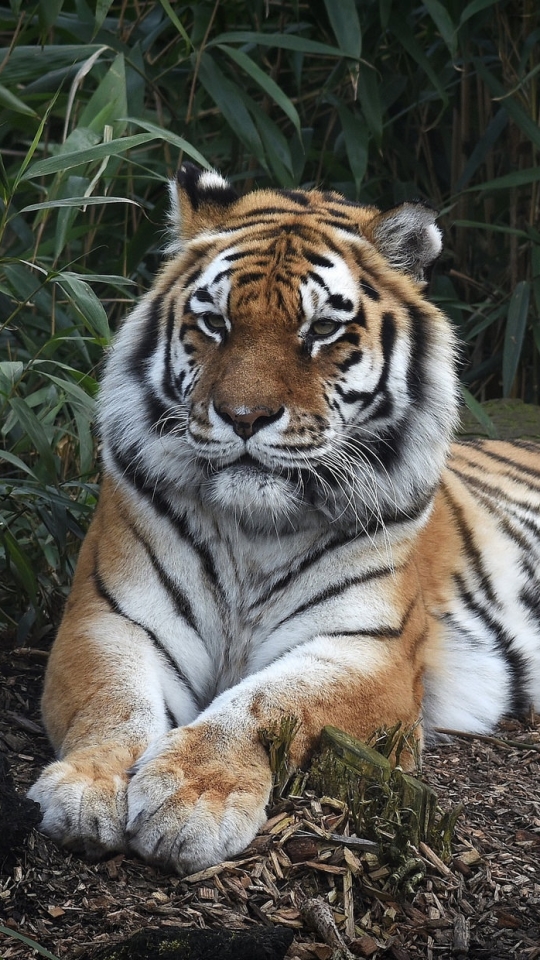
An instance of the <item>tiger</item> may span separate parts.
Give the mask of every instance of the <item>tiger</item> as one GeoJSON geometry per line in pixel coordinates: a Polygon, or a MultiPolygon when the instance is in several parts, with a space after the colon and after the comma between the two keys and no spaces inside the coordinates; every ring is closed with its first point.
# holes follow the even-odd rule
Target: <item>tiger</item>
{"type": "Polygon", "coordinates": [[[80,553],[74,581],[48,662],[42,704],[44,723],[56,755],[28,793],[42,807],[42,830],[56,841],[93,858],[125,850],[167,870],[187,875],[242,853],[265,821],[273,783],[267,743],[261,733],[294,716],[298,729],[290,748],[292,768],[306,765],[328,723],[364,741],[377,730],[399,724],[414,731],[418,747],[439,728],[485,734],[504,716],[540,703],[540,448],[528,441],[454,440],[459,413],[458,347],[452,323],[427,296],[426,272],[443,246],[435,210],[420,202],[406,202],[384,212],[323,189],[258,189],[241,196],[220,173],[184,162],[171,186],[171,241],[155,283],[119,328],[105,365],[97,408],[104,472],[99,503],[80,553]]]}

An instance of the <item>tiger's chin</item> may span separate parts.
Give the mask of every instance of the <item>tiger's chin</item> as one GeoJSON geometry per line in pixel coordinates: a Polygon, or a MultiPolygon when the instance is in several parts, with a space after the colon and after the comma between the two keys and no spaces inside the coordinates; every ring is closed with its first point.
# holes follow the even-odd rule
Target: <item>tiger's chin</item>
{"type": "Polygon", "coordinates": [[[263,467],[235,463],[216,473],[206,480],[201,492],[205,503],[215,511],[231,515],[236,523],[257,531],[290,529],[297,526],[302,512],[306,506],[299,493],[298,485],[283,475],[273,473],[263,467]]]}

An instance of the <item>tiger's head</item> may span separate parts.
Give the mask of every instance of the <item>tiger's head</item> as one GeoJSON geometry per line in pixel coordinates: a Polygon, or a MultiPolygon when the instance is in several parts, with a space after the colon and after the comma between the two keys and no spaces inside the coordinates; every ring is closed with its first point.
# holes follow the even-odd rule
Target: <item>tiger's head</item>
{"type": "Polygon", "coordinates": [[[440,252],[441,238],[432,209],[408,202],[386,213],[348,201],[335,192],[259,190],[242,197],[219,174],[184,163],[172,188],[175,238],[170,257],[152,289],[122,327],[108,363],[102,390],[100,419],[107,468],[142,490],[157,492],[172,509],[178,497],[194,497],[202,506],[257,529],[277,529],[330,521],[358,532],[413,514],[428,501],[439,478],[456,416],[457,398],[453,335],[447,319],[424,298],[423,271],[440,252]]]}

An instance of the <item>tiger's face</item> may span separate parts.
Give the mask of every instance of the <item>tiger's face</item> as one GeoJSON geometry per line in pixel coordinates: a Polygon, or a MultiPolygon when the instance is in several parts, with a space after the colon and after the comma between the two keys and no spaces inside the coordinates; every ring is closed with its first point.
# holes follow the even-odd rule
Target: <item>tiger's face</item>
{"type": "Polygon", "coordinates": [[[112,409],[121,392],[134,413],[128,457],[142,476],[159,484],[170,498],[176,486],[199,497],[205,505],[258,529],[295,527],[312,519],[376,526],[390,512],[405,511],[420,487],[430,493],[430,478],[438,472],[456,410],[452,336],[446,319],[422,297],[421,271],[440,249],[440,236],[431,211],[410,203],[385,216],[373,208],[350,204],[334,193],[260,191],[239,199],[221,177],[186,165],[178,184],[183,247],[165,268],[143,310],[139,307],[121,334],[104,384],[102,426],[109,447],[123,449],[126,435],[108,427],[112,409]],[[126,367],[131,367],[138,380],[137,396],[126,384],[126,367]]]}

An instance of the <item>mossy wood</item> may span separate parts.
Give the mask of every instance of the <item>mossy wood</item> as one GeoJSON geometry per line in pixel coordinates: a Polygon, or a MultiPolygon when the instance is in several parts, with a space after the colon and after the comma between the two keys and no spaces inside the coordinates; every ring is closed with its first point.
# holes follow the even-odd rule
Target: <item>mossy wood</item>
{"type": "Polygon", "coordinates": [[[312,762],[309,783],[319,794],[332,796],[348,804],[352,825],[358,834],[379,843],[379,862],[387,864],[391,871],[389,882],[392,887],[408,890],[421,878],[424,867],[416,849],[421,842],[427,843],[443,860],[449,859],[452,835],[461,807],[443,813],[439,808],[435,791],[417,778],[392,765],[385,752],[398,756],[405,749],[410,751],[411,731],[389,731],[387,737],[382,730],[375,737],[379,746],[378,750],[331,726],[326,726],[322,732],[320,751],[312,762]]]}

